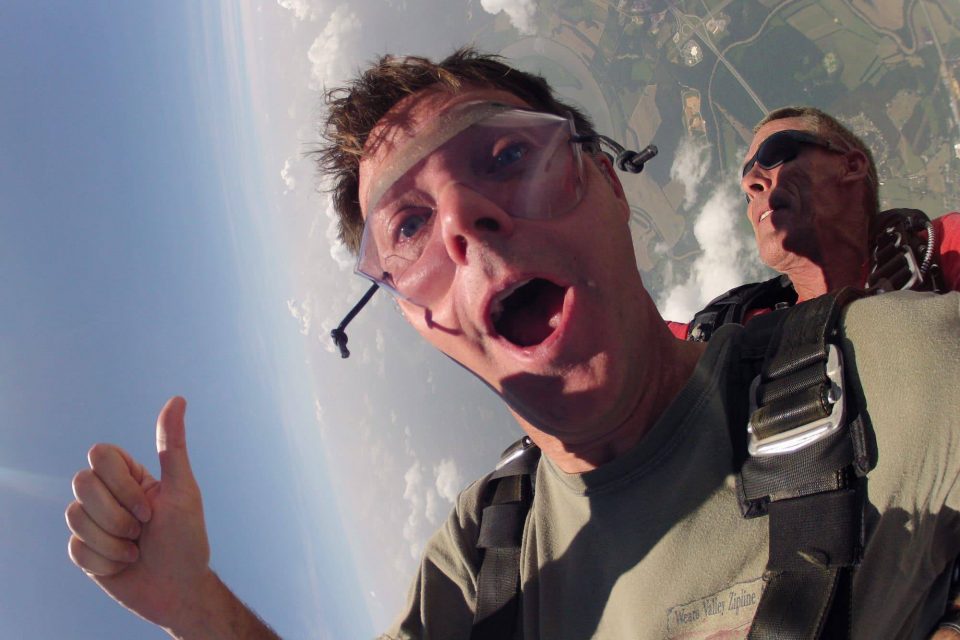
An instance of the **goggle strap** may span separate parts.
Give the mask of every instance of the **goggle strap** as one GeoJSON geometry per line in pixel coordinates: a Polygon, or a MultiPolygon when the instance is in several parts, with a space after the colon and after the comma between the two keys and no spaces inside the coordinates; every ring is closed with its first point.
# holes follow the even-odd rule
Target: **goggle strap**
{"type": "Polygon", "coordinates": [[[349,357],[350,353],[347,347],[348,338],[345,330],[347,326],[369,301],[379,288],[379,284],[373,283],[356,304],[351,309],[336,328],[332,329],[330,335],[340,352],[341,357],[345,359],[349,357]]]}
{"type": "Polygon", "coordinates": [[[593,135],[579,135],[572,138],[573,142],[580,143],[596,143],[602,147],[606,147],[613,152],[615,166],[621,171],[638,174],[643,170],[645,163],[657,155],[658,149],[654,144],[649,145],[639,152],[627,149],[611,138],[600,134],[593,135]]]}

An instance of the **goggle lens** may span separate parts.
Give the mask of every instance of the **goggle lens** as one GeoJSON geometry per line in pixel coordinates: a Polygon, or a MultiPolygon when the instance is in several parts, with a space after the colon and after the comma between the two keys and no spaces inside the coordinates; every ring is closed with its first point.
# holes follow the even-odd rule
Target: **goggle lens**
{"type": "MultiPolygon", "coordinates": [[[[472,206],[494,206],[513,217],[531,219],[552,219],[571,211],[582,199],[582,167],[579,145],[571,143],[574,133],[570,120],[557,116],[506,107],[463,128],[447,119],[438,126],[455,133],[450,138],[427,131],[417,137],[435,140],[437,146],[425,149],[419,144],[400,150],[393,165],[410,167],[394,180],[389,177],[368,209],[356,271],[415,304],[426,306],[440,297],[451,281],[453,268],[439,235],[438,211],[444,206],[464,206],[467,198],[472,206]],[[454,186],[459,202],[449,201],[454,186]]],[[[461,110],[469,123],[469,104],[461,110]]]]}

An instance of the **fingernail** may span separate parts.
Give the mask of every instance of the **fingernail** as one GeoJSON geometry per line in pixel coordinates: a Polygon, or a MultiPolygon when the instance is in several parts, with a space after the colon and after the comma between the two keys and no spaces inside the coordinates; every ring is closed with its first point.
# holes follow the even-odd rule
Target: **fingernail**
{"type": "Polygon", "coordinates": [[[136,545],[132,545],[128,550],[127,556],[130,562],[135,562],[139,557],[139,549],[136,545]]]}
{"type": "Polygon", "coordinates": [[[141,522],[145,523],[149,521],[151,517],[151,513],[149,508],[145,505],[139,504],[134,507],[133,511],[135,515],[141,522]]]}

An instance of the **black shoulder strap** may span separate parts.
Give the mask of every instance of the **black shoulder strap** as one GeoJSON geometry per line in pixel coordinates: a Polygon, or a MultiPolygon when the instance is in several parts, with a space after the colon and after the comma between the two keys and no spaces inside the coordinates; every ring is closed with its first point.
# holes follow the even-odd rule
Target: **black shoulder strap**
{"type": "Polygon", "coordinates": [[[700,311],[695,314],[688,328],[687,340],[704,342],[709,340],[715,330],[724,324],[732,323],[743,324],[746,314],[753,309],[764,308],[776,308],[793,305],[797,299],[797,295],[788,277],[781,275],[763,282],[746,284],[732,289],[712,300],[700,311]]]}
{"type": "Polygon", "coordinates": [[[847,290],[817,298],[748,325],[746,339],[760,328],[771,336],[760,373],[751,389],[752,410],[748,428],[750,454],[742,466],[737,486],[745,516],[769,515],[769,557],[764,579],[766,584],[748,637],[752,640],[804,640],[848,638],[852,573],[862,557],[862,516],[865,492],[859,479],[868,469],[862,424],[842,375],[842,357],[837,346],[840,311],[849,300],[862,294],[847,290]]]}
{"type": "Polygon", "coordinates": [[[535,483],[534,479],[541,452],[528,437],[524,437],[505,451],[498,466],[490,476],[484,492],[477,546],[481,555],[481,562],[477,586],[477,604],[470,640],[508,640],[513,637],[518,619],[520,595],[520,554],[523,531],[532,500],[535,483]]]}

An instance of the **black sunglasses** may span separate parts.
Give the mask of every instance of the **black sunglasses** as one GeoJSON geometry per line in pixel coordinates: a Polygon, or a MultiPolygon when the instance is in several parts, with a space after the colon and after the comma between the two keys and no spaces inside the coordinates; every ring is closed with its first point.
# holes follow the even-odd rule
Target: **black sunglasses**
{"type": "Polygon", "coordinates": [[[761,143],[756,152],[744,165],[741,176],[744,177],[752,168],[756,164],[765,169],[772,169],[786,162],[792,161],[798,156],[802,145],[815,145],[837,153],[843,153],[844,150],[830,142],[816,135],[807,132],[795,130],[783,130],[772,134],[761,143]]]}

